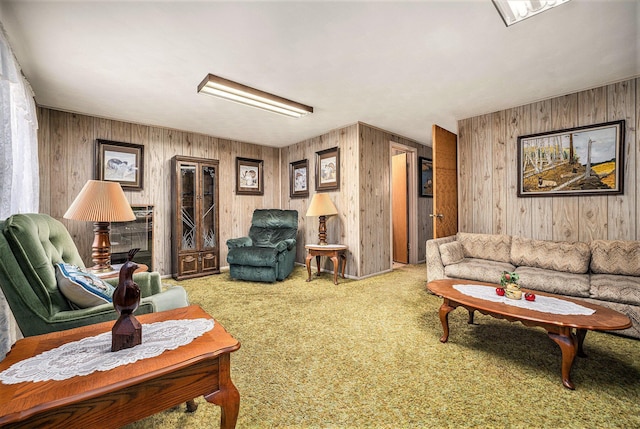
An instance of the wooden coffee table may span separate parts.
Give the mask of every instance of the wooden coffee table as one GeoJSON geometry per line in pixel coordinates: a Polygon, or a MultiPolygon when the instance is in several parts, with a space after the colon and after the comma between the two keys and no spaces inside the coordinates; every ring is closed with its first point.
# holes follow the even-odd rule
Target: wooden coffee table
{"type": "MultiPolygon", "coordinates": [[[[103,372],[94,372],[85,376],[77,376],[61,381],[26,382],[15,384],[0,383],[0,426],[32,428],[39,427],[89,428],[117,428],[203,395],[207,401],[222,407],[221,428],[234,428],[238,417],[240,396],[230,377],[230,353],[239,349],[240,345],[217,321],[213,329],[196,338],[190,343],[173,350],[168,350],[156,357],[144,359],[103,372]]],[[[107,322],[93,325],[21,339],[13,347],[7,356],[0,364],[0,373],[17,362],[70,342],[110,331],[114,322],[107,322]]],[[[150,323],[168,320],[206,318],[212,318],[197,305],[173,310],[137,316],[140,323],[150,323]]]]}
{"type": "Polygon", "coordinates": [[[570,379],[571,370],[575,356],[586,357],[583,351],[583,343],[587,330],[598,330],[603,331],[624,329],[632,326],[629,318],[623,314],[602,306],[579,300],[542,292],[532,291],[538,296],[548,296],[574,303],[595,310],[592,315],[564,315],[541,312],[473,297],[462,293],[452,287],[456,284],[466,284],[481,285],[495,289],[500,285],[459,279],[444,279],[430,282],[426,285],[430,291],[444,299],[439,311],[439,316],[445,333],[439,340],[444,343],[448,340],[449,334],[448,314],[457,307],[465,307],[469,312],[469,323],[473,323],[473,312],[477,311],[496,318],[503,319],[513,322],[518,321],[527,326],[538,326],[544,328],[551,339],[559,345],[562,353],[562,384],[569,389],[575,389],[574,385],[570,379]]]}

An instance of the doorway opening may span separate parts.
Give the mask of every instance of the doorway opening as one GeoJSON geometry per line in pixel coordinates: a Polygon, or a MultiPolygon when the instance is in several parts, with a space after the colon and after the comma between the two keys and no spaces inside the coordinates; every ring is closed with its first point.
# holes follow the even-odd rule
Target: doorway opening
{"type": "Polygon", "coordinates": [[[398,268],[406,264],[416,264],[418,259],[417,246],[417,181],[412,179],[417,177],[417,149],[391,141],[390,146],[391,163],[390,168],[390,203],[391,211],[390,222],[391,240],[390,265],[393,269],[398,268]]]}

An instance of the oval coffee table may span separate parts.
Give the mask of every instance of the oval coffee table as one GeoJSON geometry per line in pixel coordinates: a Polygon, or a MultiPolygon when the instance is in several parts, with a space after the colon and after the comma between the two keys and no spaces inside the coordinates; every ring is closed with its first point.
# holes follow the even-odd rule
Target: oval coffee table
{"type": "Polygon", "coordinates": [[[494,284],[458,279],[443,279],[432,281],[427,284],[428,289],[436,295],[442,297],[444,301],[439,310],[439,316],[445,333],[439,340],[444,343],[448,340],[449,334],[448,313],[458,307],[465,307],[469,312],[469,323],[473,323],[473,312],[477,311],[495,318],[508,320],[512,322],[518,321],[527,326],[538,326],[544,328],[551,339],[559,345],[562,353],[562,384],[569,389],[576,389],[570,378],[570,374],[575,356],[586,357],[582,347],[587,330],[596,330],[603,331],[624,329],[632,326],[631,321],[626,315],[599,305],[558,295],[536,291],[532,291],[538,296],[550,297],[576,304],[596,311],[590,315],[567,315],[550,313],[523,308],[479,298],[464,294],[453,287],[455,285],[478,285],[494,289],[501,286],[494,284]]]}

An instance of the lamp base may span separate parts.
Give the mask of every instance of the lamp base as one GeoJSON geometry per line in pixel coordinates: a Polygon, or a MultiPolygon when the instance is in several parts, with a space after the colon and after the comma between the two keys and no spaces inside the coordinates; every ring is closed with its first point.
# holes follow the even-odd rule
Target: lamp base
{"type": "Polygon", "coordinates": [[[318,245],[327,245],[326,236],[327,236],[326,231],[327,231],[326,226],[326,216],[321,215],[320,217],[319,215],[319,241],[318,245]]]}
{"type": "Polygon", "coordinates": [[[110,272],[115,271],[113,267],[110,265],[104,266],[100,266],[96,265],[89,268],[87,268],[87,271],[91,273],[98,274],[110,272]]]}
{"type": "Polygon", "coordinates": [[[92,260],[95,265],[88,270],[95,273],[109,272],[113,270],[110,264],[111,262],[111,250],[109,234],[110,228],[110,222],[94,222],[94,240],[92,246],[92,260]]]}

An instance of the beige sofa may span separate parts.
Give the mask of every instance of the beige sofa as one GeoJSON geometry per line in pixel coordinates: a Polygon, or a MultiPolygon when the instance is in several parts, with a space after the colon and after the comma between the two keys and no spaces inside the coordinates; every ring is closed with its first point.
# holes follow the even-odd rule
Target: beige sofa
{"type": "Polygon", "coordinates": [[[453,278],[498,283],[503,271],[516,271],[520,276],[519,284],[524,288],[553,293],[586,300],[625,313],[631,320],[634,326],[616,333],[640,339],[640,241],[604,240],[594,240],[590,242],[567,242],[544,240],[537,240],[516,236],[489,234],[459,233],[453,236],[430,240],[426,244],[428,281],[445,278],[453,278]]]}

